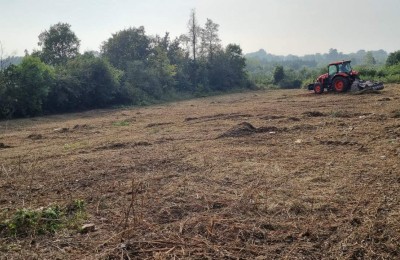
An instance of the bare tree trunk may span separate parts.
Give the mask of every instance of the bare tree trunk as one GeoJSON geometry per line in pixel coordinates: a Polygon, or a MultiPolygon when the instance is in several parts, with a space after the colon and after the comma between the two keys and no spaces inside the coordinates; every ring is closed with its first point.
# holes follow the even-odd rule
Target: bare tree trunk
{"type": "Polygon", "coordinates": [[[193,9],[191,13],[190,19],[189,22],[189,31],[191,40],[192,48],[192,53],[194,62],[196,63],[196,59],[197,47],[198,38],[199,28],[197,22],[195,10],[193,9]]]}
{"type": "Polygon", "coordinates": [[[192,47],[193,64],[192,69],[192,81],[195,88],[197,87],[197,58],[198,40],[200,32],[200,27],[199,27],[197,22],[195,10],[193,9],[191,13],[190,18],[188,25],[189,29],[189,36],[192,47]]]}

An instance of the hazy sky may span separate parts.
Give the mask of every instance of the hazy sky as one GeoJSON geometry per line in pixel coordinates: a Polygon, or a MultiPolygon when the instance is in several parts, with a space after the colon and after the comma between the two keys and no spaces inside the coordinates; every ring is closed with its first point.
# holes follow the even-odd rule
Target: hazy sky
{"type": "Polygon", "coordinates": [[[324,53],[333,48],[346,53],[356,51],[360,49],[371,50],[383,49],[390,52],[400,49],[400,0],[230,0],[81,0],[0,0],[0,40],[6,54],[21,55],[26,48],[29,52],[37,46],[38,36],[42,31],[59,22],[65,22],[72,25],[72,29],[81,41],[81,51],[90,50],[99,50],[99,46],[114,33],[125,28],[144,26],[148,35],[162,34],[167,31],[174,37],[186,33],[190,10],[195,8],[200,24],[204,24],[208,17],[220,25],[220,37],[224,45],[231,43],[239,43],[245,52],[252,52],[264,48],[267,52],[275,54],[290,54],[301,55],[319,52],[324,53]]]}

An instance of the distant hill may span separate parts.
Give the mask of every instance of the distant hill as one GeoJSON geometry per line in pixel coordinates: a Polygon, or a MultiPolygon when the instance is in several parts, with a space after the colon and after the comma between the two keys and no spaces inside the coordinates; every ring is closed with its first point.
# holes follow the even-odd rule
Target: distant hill
{"type": "Polygon", "coordinates": [[[264,49],[260,49],[259,51],[246,54],[245,57],[251,60],[256,60],[261,63],[283,63],[283,65],[287,65],[296,69],[300,66],[314,67],[323,66],[333,61],[342,60],[352,60],[352,65],[360,65],[365,64],[369,62],[374,62],[377,64],[384,64],[388,56],[387,52],[383,50],[371,51],[360,50],[355,53],[344,54],[336,49],[331,49],[326,53],[323,54],[319,53],[308,55],[301,56],[291,55],[284,56],[282,55],[276,55],[268,53],[264,49]],[[374,60],[370,59],[372,54],[373,59],[374,60]]]}
{"type": "Polygon", "coordinates": [[[17,56],[10,56],[6,58],[1,60],[0,58],[0,69],[3,68],[5,68],[11,65],[17,65],[22,62],[23,57],[17,56]]]}

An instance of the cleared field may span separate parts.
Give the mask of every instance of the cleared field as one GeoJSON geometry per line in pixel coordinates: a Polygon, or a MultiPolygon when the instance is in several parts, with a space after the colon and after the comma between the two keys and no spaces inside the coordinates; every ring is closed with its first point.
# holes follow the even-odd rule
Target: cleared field
{"type": "Polygon", "coordinates": [[[83,200],[86,205],[86,216],[82,223],[93,223],[96,231],[82,232],[72,228],[60,229],[54,234],[9,237],[6,226],[0,226],[0,259],[144,259],[205,258],[222,259],[319,259],[323,258],[376,259],[399,259],[400,253],[400,85],[389,85],[379,94],[352,95],[348,94],[332,94],[314,95],[302,90],[261,91],[206,98],[136,109],[99,110],[82,113],[0,122],[0,221],[11,218],[17,209],[28,208],[35,209],[52,205],[64,206],[74,200],[83,200]]]}

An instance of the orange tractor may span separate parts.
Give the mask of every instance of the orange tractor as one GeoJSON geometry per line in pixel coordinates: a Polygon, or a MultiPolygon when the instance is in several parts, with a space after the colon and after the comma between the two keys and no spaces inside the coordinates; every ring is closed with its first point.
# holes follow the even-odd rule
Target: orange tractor
{"type": "Polygon", "coordinates": [[[382,90],[384,87],[381,82],[376,82],[366,81],[360,80],[358,72],[353,70],[350,64],[352,61],[345,61],[335,62],[328,65],[328,73],[321,75],[317,78],[316,82],[308,85],[308,89],[313,91],[317,94],[322,94],[325,89],[336,92],[341,93],[350,90],[353,92],[363,91],[375,91],[382,90]]]}
{"type": "Polygon", "coordinates": [[[313,90],[317,94],[323,93],[325,89],[334,91],[340,93],[349,90],[354,82],[359,79],[359,73],[353,70],[350,64],[352,61],[341,61],[339,62],[335,62],[328,65],[328,72],[318,77],[315,83],[308,85],[308,90],[313,90]]]}

